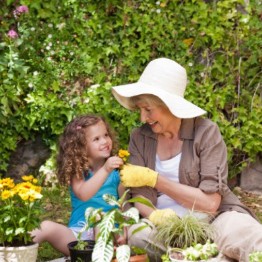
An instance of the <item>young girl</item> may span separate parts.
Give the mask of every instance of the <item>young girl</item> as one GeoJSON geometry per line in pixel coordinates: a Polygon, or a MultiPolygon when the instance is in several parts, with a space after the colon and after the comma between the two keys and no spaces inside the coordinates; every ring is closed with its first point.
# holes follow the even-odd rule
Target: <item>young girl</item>
{"type": "MultiPolygon", "coordinates": [[[[77,117],[70,122],[66,127],[59,141],[59,151],[57,159],[57,173],[59,182],[63,185],[69,185],[71,199],[72,211],[68,226],[49,221],[42,221],[40,229],[33,230],[32,234],[34,242],[40,243],[46,240],[57,250],[68,256],[69,252],[67,245],[70,242],[77,240],[77,235],[84,225],[85,221],[85,211],[87,207],[103,208],[104,213],[113,208],[102,199],[103,194],[107,193],[117,197],[122,194],[124,190],[120,184],[118,168],[123,164],[123,160],[117,156],[113,156],[112,152],[115,150],[114,136],[109,126],[103,118],[99,116],[89,114],[77,117]]],[[[94,239],[94,230],[88,230],[81,235],[83,240],[94,239]]],[[[118,240],[123,242],[123,239],[118,240]]]]}

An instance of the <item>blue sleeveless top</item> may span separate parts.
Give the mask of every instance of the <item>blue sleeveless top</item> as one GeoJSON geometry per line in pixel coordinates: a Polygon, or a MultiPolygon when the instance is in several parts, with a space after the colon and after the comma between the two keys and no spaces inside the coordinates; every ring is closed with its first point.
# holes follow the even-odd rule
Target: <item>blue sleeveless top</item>
{"type": "MultiPolygon", "coordinates": [[[[71,227],[82,227],[84,222],[85,222],[85,212],[86,208],[90,207],[97,208],[102,208],[104,212],[106,212],[113,208],[113,206],[111,206],[105,202],[102,198],[103,194],[109,194],[117,198],[118,199],[119,198],[118,193],[118,187],[120,182],[119,171],[115,169],[108,175],[108,176],[106,180],[102,186],[96,194],[90,199],[86,201],[83,201],[78,198],[74,193],[70,185],[70,192],[72,211],[68,226],[71,227]]],[[[86,180],[90,179],[93,175],[90,171],[85,178],[85,180],[86,180]]]]}

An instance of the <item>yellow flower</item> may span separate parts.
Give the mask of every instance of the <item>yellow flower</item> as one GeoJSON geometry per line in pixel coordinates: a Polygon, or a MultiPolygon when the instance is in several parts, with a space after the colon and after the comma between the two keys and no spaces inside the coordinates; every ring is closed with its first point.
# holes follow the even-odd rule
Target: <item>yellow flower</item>
{"type": "Polygon", "coordinates": [[[15,186],[14,181],[13,179],[9,178],[3,178],[5,179],[0,179],[0,189],[9,188],[9,189],[14,187],[15,186]]]}
{"type": "Polygon", "coordinates": [[[127,162],[128,158],[130,155],[130,153],[126,150],[120,149],[118,152],[118,156],[125,162],[123,163],[127,162]]]}
{"type": "Polygon", "coordinates": [[[41,199],[42,198],[42,194],[41,194],[38,192],[34,190],[30,190],[28,191],[29,199],[31,202],[32,202],[36,200],[37,199],[41,199]]]}
{"type": "Polygon", "coordinates": [[[18,194],[22,200],[27,201],[29,198],[29,194],[28,196],[27,192],[19,192],[18,194]]]}
{"type": "Polygon", "coordinates": [[[192,38],[187,38],[189,39],[184,39],[183,42],[185,45],[189,46],[193,43],[194,39],[192,38]]]}
{"type": "Polygon", "coordinates": [[[5,200],[12,197],[13,195],[11,191],[9,190],[4,190],[1,195],[2,200],[5,200]]]}
{"type": "Polygon", "coordinates": [[[25,181],[31,181],[35,178],[31,175],[27,175],[29,176],[22,176],[22,179],[25,181]]]}
{"type": "Polygon", "coordinates": [[[6,178],[0,179],[0,229],[1,227],[0,245],[4,243],[11,246],[13,242],[14,243],[23,242],[20,244],[26,244],[32,242],[32,238],[30,234],[31,231],[40,225],[40,221],[39,214],[42,209],[42,205],[40,199],[42,198],[41,189],[43,189],[39,185],[38,180],[31,175],[27,176],[22,176],[23,181],[19,183],[14,183],[14,180],[11,178],[6,178]]]}

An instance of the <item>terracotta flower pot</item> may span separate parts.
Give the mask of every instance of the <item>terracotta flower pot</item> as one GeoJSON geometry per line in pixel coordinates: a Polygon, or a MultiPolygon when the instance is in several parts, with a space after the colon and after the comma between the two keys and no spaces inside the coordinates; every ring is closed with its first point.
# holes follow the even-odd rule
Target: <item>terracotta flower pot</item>
{"type": "MultiPolygon", "coordinates": [[[[132,262],[144,262],[148,261],[148,257],[147,254],[141,254],[139,255],[135,255],[131,256],[129,261],[132,262]]],[[[117,259],[113,259],[112,262],[118,262],[118,261],[117,259]]]]}

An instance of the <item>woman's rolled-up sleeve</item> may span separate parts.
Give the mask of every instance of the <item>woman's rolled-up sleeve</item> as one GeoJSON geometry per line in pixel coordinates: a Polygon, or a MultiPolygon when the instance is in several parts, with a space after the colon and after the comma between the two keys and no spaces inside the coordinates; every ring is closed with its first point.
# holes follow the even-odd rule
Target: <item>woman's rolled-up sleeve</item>
{"type": "Polygon", "coordinates": [[[209,128],[203,128],[202,137],[200,141],[198,146],[200,163],[200,181],[199,188],[206,193],[213,193],[218,192],[223,196],[228,189],[227,182],[228,173],[227,156],[227,149],[218,127],[215,123],[213,123],[207,127],[209,128]]]}

